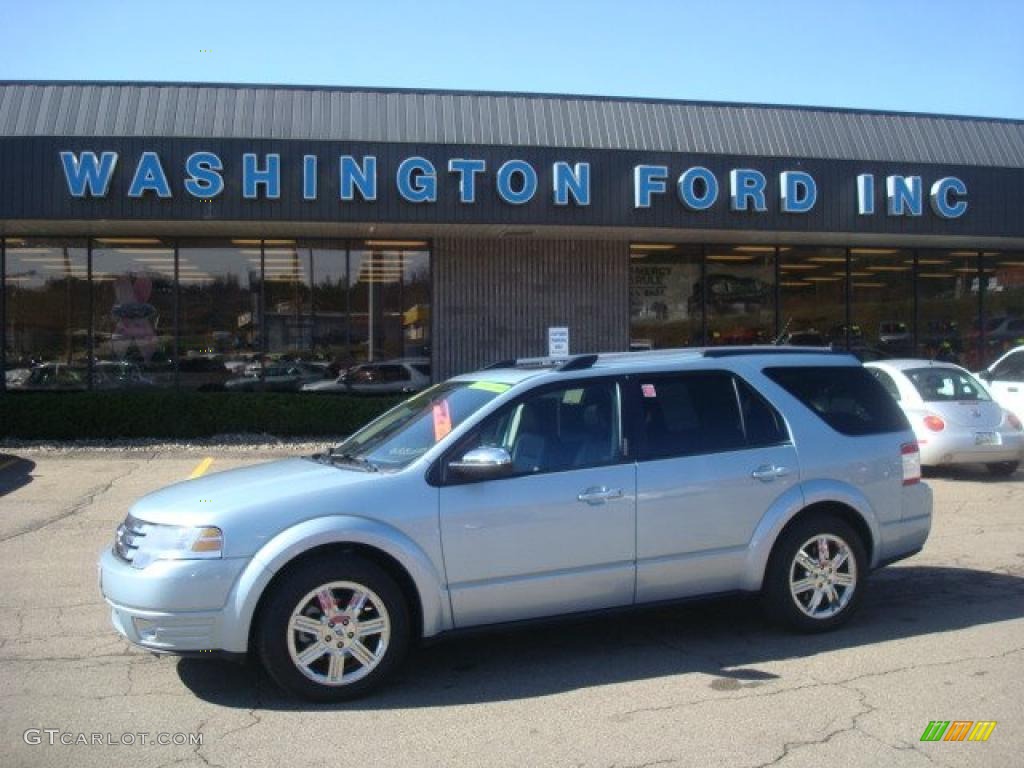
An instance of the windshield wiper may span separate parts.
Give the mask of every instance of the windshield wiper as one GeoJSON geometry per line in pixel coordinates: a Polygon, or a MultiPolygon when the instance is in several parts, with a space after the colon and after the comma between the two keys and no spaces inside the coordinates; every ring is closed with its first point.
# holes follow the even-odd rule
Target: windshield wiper
{"type": "Polygon", "coordinates": [[[332,463],[339,462],[346,463],[358,466],[370,472],[379,472],[379,467],[368,459],[348,452],[335,452],[335,448],[330,448],[326,455],[326,459],[332,463]]]}

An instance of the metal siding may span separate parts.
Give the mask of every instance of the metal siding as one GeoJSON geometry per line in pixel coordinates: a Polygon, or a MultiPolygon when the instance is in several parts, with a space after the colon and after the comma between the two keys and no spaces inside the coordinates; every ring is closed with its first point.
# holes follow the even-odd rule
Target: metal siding
{"type": "Polygon", "coordinates": [[[446,239],[435,240],[431,259],[434,276],[433,311],[435,326],[446,330],[433,341],[435,377],[440,378],[479,368],[498,359],[547,354],[547,327],[566,325],[570,328],[570,342],[572,353],[620,350],[627,348],[629,320],[628,270],[630,253],[626,242],[543,240],[446,239]]]}
{"type": "Polygon", "coordinates": [[[208,85],[63,83],[0,83],[0,136],[137,136],[358,141],[535,146],[843,159],[1013,167],[1024,167],[1024,122],[819,109],[506,94],[387,91],[208,85]]]}

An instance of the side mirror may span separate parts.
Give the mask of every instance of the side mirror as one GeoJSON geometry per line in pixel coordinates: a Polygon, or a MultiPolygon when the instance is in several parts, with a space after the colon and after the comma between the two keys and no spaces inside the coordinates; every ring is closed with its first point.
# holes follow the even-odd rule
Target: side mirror
{"type": "Polygon", "coordinates": [[[978,372],[977,376],[983,380],[987,382],[991,381],[993,377],[991,371],[986,369],[978,372]]]}
{"type": "Polygon", "coordinates": [[[448,468],[460,477],[478,479],[494,478],[510,473],[512,469],[512,459],[508,451],[503,448],[491,446],[483,446],[468,451],[461,459],[449,463],[448,468]]]}

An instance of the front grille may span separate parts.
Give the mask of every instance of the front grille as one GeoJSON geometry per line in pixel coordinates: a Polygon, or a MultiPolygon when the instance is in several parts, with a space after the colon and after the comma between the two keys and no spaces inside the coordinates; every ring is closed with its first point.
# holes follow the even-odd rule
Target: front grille
{"type": "Polygon", "coordinates": [[[118,526],[115,536],[114,553],[121,559],[129,563],[133,561],[140,540],[146,536],[145,524],[130,515],[128,515],[123,523],[118,526]]]}

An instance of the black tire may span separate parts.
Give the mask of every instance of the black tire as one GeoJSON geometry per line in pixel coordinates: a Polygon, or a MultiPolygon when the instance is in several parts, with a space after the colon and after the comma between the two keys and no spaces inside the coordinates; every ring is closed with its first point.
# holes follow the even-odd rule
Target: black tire
{"type": "Polygon", "coordinates": [[[1014,474],[1018,469],[1020,465],[1020,461],[1012,461],[1010,462],[1004,462],[985,464],[986,468],[991,475],[998,477],[1008,477],[1014,474]]]}
{"type": "MultiPolygon", "coordinates": [[[[336,557],[323,557],[303,563],[284,575],[279,583],[275,584],[261,613],[256,632],[256,644],[261,661],[271,678],[282,688],[293,695],[313,701],[326,702],[350,700],[364,695],[379,687],[400,665],[408,650],[410,639],[410,615],[406,598],[393,578],[376,564],[356,555],[340,555],[336,557]],[[333,582],[353,582],[370,590],[380,599],[390,625],[390,632],[383,655],[369,673],[354,682],[335,685],[315,681],[302,672],[291,656],[289,622],[300,601],[311,592],[333,582]]],[[[341,654],[343,670],[358,665],[355,656],[341,654]]],[[[334,651],[329,652],[316,663],[329,663],[334,651]]],[[[345,639],[326,635],[336,641],[345,639]]]]}
{"type": "MultiPolygon", "coordinates": [[[[845,623],[856,610],[864,594],[868,565],[865,549],[860,536],[846,521],[832,514],[816,514],[797,521],[784,531],[773,548],[766,571],[763,589],[763,601],[770,618],[800,632],[815,633],[834,629],[845,623]],[[852,566],[843,565],[842,569],[855,574],[853,588],[846,603],[832,615],[813,618],[802,609],[790,588],[791,571],[798,552],[807,542],[821,535],[836,537],[846,544],[851,554],[852,566]]],[[[840,598],[839,606],[845,594],[836,587],[834,591],[840,598]]],[[[807,604],[813,596],[813,592],[808,596],[807,604]]]]}

